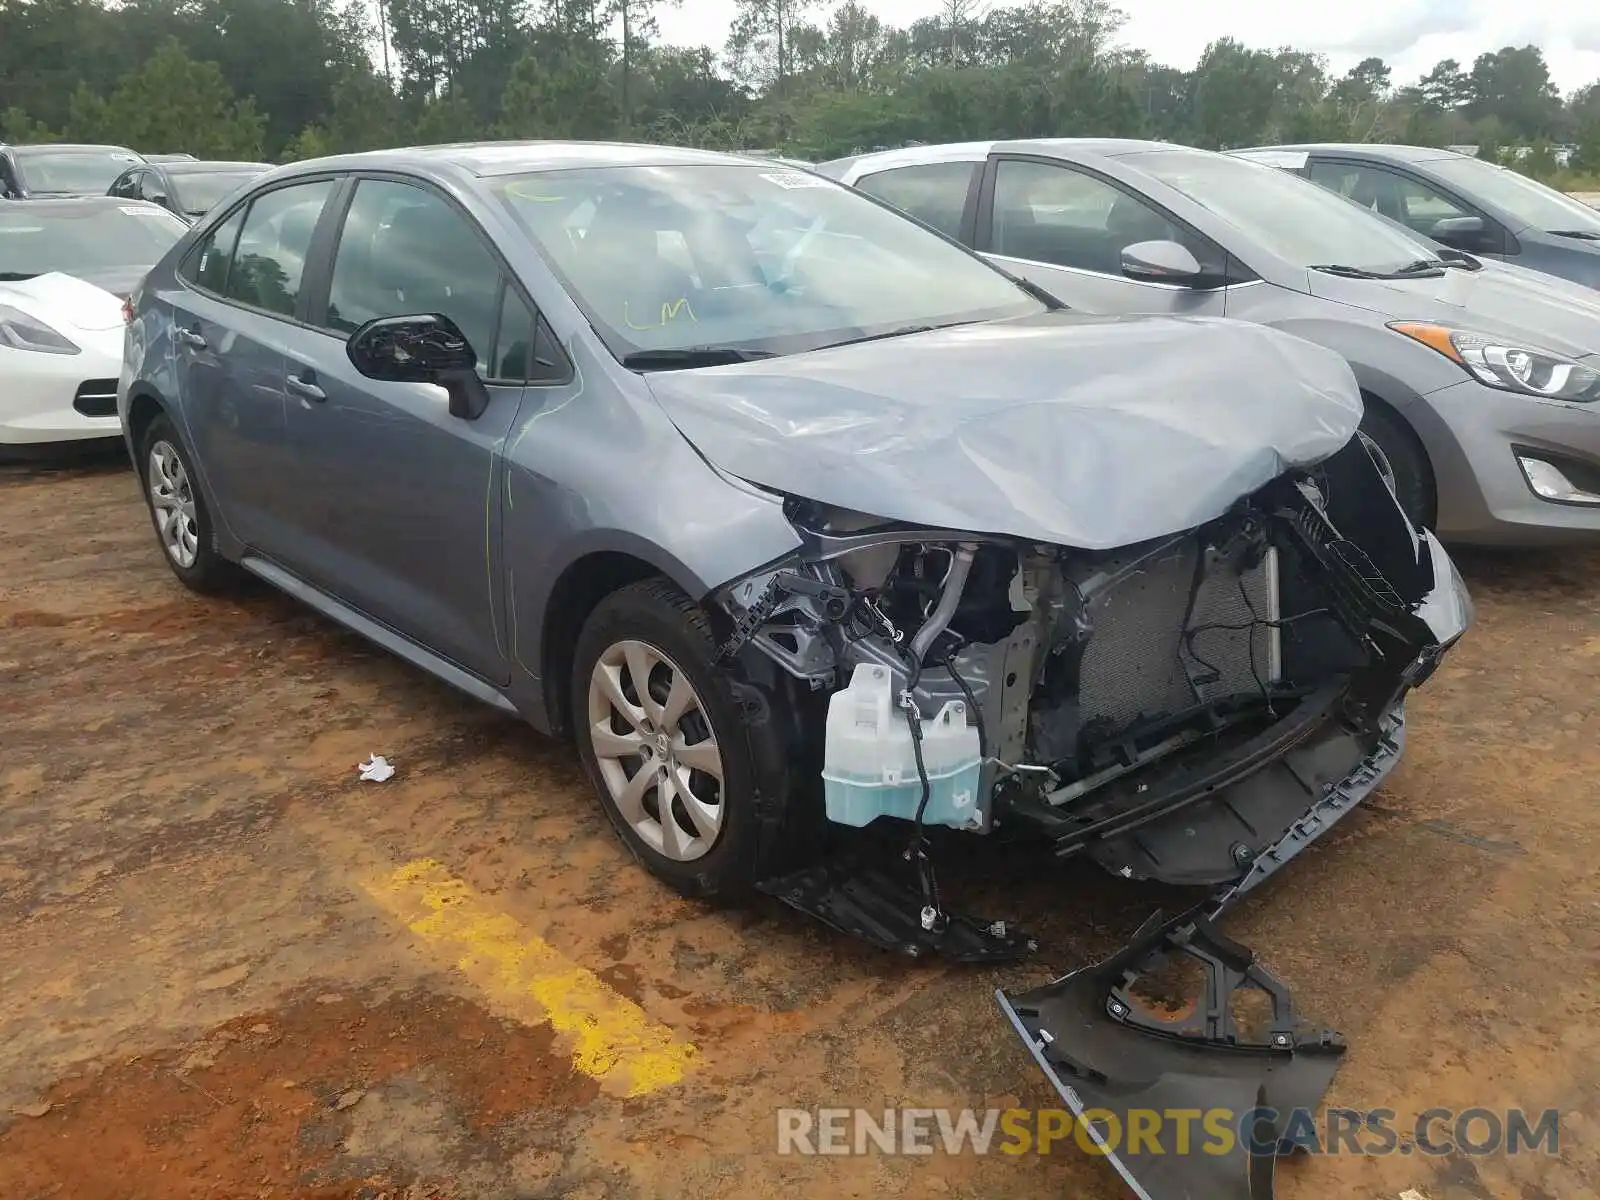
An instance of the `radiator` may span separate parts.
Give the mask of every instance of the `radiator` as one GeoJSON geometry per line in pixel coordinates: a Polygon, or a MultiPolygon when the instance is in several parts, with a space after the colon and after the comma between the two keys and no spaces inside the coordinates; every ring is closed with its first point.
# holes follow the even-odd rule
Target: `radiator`
{"type": "MultiPolygon", "coordinates": [[[[1080,718],[1084,723],[1103,717],[1120,729],[1142,715],[1153,716],[1243,694],[1256,693],[1281,677],[1279,630],[1259,622],[1279,619],[1276,550],[1270,550],[1259,565],[1241,574],[1226,565],[1210,571],[1202,583],[1187,627],[1199,630],[1188,644],[1182,636],[1198,545],[1188,540],[1173,546],[1090,599],[1088,609],[1093,631],[1082,661],[1080,679],[1080,718]],[[1252,609],[1258,621],[1252,628],[1202,629],[1207,625],[1246,626],[1252,622],[1252,609]]],[[[1106,564],[1104,569],[1113,574],[1121,564],[1106,564]]]]}

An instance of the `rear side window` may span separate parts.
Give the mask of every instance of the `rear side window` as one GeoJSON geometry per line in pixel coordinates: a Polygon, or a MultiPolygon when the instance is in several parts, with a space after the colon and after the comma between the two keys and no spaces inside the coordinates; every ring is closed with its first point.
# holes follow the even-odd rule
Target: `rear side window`
{"type": "Polygon", "coordinates": [[[972,179],[980,164],[971,162],[951,162],[920,165],[896,168],[868,175],[857,181],[857,188],[920,220],[952,238],[959,237],[962,217],[972,179]]]}
{"type": "Polygon", "coordinates": [[[246,210],[241,207],[221,223],[199,243],[198,247],[188,255],[180,269],[180,276],[209,291],[221,295],[226,285],[229,268],[246,210]]]}
{"type": "Polygon", "coordinates": [[[244,219],[225,286],[218,290],[223,297],[273,313],[293,317],[297,307],[304,270],[315,230],[324,205],[334,187],[333,180],[322,180],[279,188],[262,195],[251,203],[244,219]]]}

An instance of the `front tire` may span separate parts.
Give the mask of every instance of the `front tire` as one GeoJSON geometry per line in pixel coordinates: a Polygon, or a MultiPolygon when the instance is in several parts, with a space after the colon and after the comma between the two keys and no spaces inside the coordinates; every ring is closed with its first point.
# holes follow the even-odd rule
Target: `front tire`
{"type": "Polygon", "coordinates": [[[227,590],[238,582],[238,568],[216,550],[212,520],[189,452],[169,418],[163,415],[156,417],[147,429],[139,453],[138,470],[155,531],[167,565],[184,585],[197,593],[213,594],[227,590]]]}
{"type": "Polygon", "coordinates": [[[706,613],[665,580],[647,580],[624,587],[601,601],[581,630],[575,650],[570,709],[581,759],[606,815],[629,850],[653,874],[687,896],[742,893],[776,872],[794,816],[788,764],[772,721],[751,713],[731,666],[714,665],[716,648],[706,613]]]}
{"type": "Polygon", "coordinates": [[[1425,453],[1413,434],[1398,418],[1369,401],[1359,431],[1376,467],[1389,485],[1403,511],[1415,527],[1432,529],[1437,518],[1433,475],[1425,453]]]}

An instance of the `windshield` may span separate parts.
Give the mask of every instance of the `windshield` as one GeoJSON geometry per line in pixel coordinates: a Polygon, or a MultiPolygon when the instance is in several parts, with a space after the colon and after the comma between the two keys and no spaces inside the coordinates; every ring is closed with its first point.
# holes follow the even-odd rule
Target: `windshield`
{"type": "Polygon", "coordinates": [[[175,199],[186,213],[197,215],[207,212],[235,187],[265,170],[265,167],[224,172],[173,173],[173,183],[177,194],[175,199]]]}
{"type": "Polygon", "coordinates": [[[1501,208],[1526,225],[1545,231],[1577,231],[1600,234],[1600,212],[1515,171],[1463,155],[1459,158],[1432,160],[1424,165],[1442,180],[1458,187],[1469,199],[1474,197],[1501,208]]]}
{"type": "Polygon", "coordinates": [[[1379,273],[1391,271],[1420,260],[1438,258],[1437,248],[1336,194],[1282,169],[1241,159],[1197,151],[1173,150],[1128,155],[1127,160],[1238,228],[1296,267],[1336,264],[1379,273]]]}
{"type": "Polygon", "coordinates": [[[186,225],[174,215],[153,206],[109,205],[58,210],[51,202],[26,203],[0,204],[0,279],[20,279],[48,273],[87,274],[119,268],[149,268],[188,230],[186,225]]]}
{"type": "Polygon", "coordinates": [[[15,156],[24,187],[30,192],[41,193],[105,194],[119,175],[140,159],[130,152],[111,148],[89,151],[81,150],[69,151],[46,148],[17,149],[15,156]]]}
{"type": "Polygon", "coordinates": [[[957,246],[838,183],[776,165],[698,164],[651,167],[614,167],[547,172],[496,180],[493,188],[528,232],[603,340],[618,357],[643,351],[679,351],[714,345],[777,355],[909,329],[1028,315],[1045,308],[1002,273],[957,246]]]}

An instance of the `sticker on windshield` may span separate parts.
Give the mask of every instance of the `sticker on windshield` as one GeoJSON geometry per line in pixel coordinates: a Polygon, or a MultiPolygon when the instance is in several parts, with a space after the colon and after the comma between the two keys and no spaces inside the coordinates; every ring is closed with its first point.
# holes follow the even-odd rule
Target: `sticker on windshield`
{"type": "Polygon", "coordinates": [[[114,161],[132,163],[141,161],[137,155],[125,153],[114,153],[108,156],[114,161]]]}
{"type": "Polygon", "coordinates": [[[828,188],[834,186],[831,180],[799,172],[784,172],[782,173],[763,173],[761,177],[785,189],[812,188],[828,188]]]}
{"type": "Polygon", "coordinates": [[[150,206],[136,205],[122,205],[118,208],[123,214],[138,216],[145,216],[149,215],[154,211],[165,211],[154,209],[150,206]]]}

